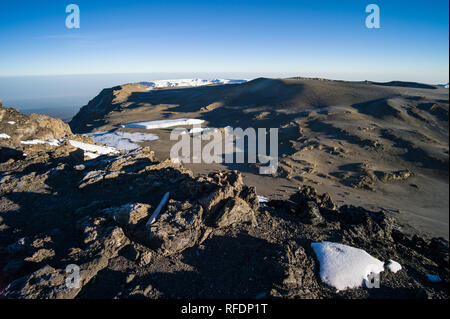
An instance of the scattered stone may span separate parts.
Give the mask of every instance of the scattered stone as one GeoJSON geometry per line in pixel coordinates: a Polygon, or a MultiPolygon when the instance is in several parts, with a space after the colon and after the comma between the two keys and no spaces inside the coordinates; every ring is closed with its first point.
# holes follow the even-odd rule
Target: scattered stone
{"type": "Polygon", "coordinates": [[[137,203],[129,203],[119,207],[111,208],[104,211],[111,216],[117,223],[123,226],[137,225],[141,221],[147,217],[151,208],[151,206],[147,204],[137,203]]]}
{"type": "Polygon", "coordinates": [[[140,263],[141,266],[145,266],[149,264],[151,260],[152,256],[152,253],[150,251],[146,251],[141,254],[140,263]]]}
{"type": "Polygon", "coordinates": [[[85,170],[86,166],[85,168],[85,165],[81,164],[77,165],[76,166],[75,164],[74,169],[78,171],[82,171],[85,170]]]}
{"type": "Polygon", "coordinates": [[[62,270],[57,270],[50,266],[47,265],[42,268],[24,277],[18,279],[10,283],[2,292],[3,295],[8,298],[35,299],[66,299],[74,298],[80,289],[72,289],[65,286],[65,276],[62,270]]]}
{"type": "Polygon", "coordinates": [[[131,275],[128,275],[126,279],[126,283],[128,284],[133,281],[133,280],[135,277],[135,275],[133,274],[129,274],[131,275]]]}
{"type": "Polygon", "coordinates": [[[228,200],[220,211],[216,216],[212,217],[212,222],[215,227],[226,227],[232,225],[244,223],[256,223],[256,219],[253,210],[247,202],[240,198],[233,198],[228,200]]]}
{"type": "Polygon", "coordinates": [[[304,206],[302,213],[301,211],[301,216],[308,222],[312,224],[316,225],[322,222],[324,220],[323,219],[318,206],[315,202],[311,201],[308,201],[304,206]]]}
{"type": "Polygon", "coordinates": [[[173,200],[169,200],[165,211],[154,223],[149,226],[149,239],[151,247],[159,248],[166,254],[172,254],[193,246],[197,241],[201,234],[201,224],[203,209],[200,205],[193,205],[188,202],[181,202],[173,200]]]}
{"type": "Polygon", "coordinates": [[[36,252],[30,257],[25,258],[25,261],[36,263],[41,263],[39,262],[45,261],[55,256],[55,251],[51,249],[41,249],[36,252]]]}
{"type": "Polygon", "coordinates": [[[42,248],[47,244],[48,244],[52,243],[52,239],[51,236],[47,236],[43,238],[39,238],[35,239],[31,245],[32,247],[37,248],[42,248]]]}
{"type": "Polygon", "coordinates": [[[380,172],[379,178],[381,182],[386,183],[391,183],[397,181],[402,181],[407,179],[412,176],[413,176],[413,173],[409,170],[399,170],[401,171],[390,172],[392,173],[380,172]]]}

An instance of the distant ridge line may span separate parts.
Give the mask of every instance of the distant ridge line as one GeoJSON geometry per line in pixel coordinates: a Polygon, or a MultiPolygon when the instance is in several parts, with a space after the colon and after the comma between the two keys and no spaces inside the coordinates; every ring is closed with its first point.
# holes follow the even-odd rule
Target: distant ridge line
{"type": "Polygon", "coordinates": [[[340,80],[336,80],[317,77],[291,77],[287,79],[300,80],[311,80],[327,82],[345,82],[362,83],[383,86],[389,86],[406,87],[415,88],[432,89],[436,89],[441,86],[444,87],[444,85],[435,85],[427,84],[416,82],[400,81],[378,82],[366,80],[364,81],[356,81],[340,80]]]}

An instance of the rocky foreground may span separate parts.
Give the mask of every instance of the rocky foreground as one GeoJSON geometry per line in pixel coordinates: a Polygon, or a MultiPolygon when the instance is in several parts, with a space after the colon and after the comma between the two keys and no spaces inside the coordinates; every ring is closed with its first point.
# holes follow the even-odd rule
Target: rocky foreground
{"type": "MultiPolygon", "coordinates": [[[[260,202],[255,188],[245,186],[239,173],[235,171],[226,171],[197,176],[179,164],[171,161],[158,162],[149,148],[98,156],[92,160],[83,155],[83,151],[69,143],[26,145],[16,141],[11,130],[9,139],[1,139],[0,186],[0,296],[8,298],[334,298],[448,298],[449,267],[448,244],[444,239],[405,235],[395,220],[381,212],[374,212],[351,206],[337,206],[328,194],[319,195],[313,187],[303,186],[287,200],[260,202]],[[319,261],[310,244],[324,241],[344,244],[362,249],[382,262],[397,261],[403,267],[397,274],[385,269],[381,274],[380,288],[361,288],[339,291],[321,282],[319,261]],[[66,286],[66,266],[75,264],[81,268],[81,285],[77,288],[66,286]],[[148,221],[167,192],[170,198],[152,224],[148,221]],[[441,282],[431,282],[429,274],[440,276],[441,282]]],[[[55,133],[51,125],[49,130],[60,138],[70,134],[70,129],[55,133]]],[[[6,125],[5,109],[1,109],[0,129],[6,125]]],[[[85,138],[71,134],[72,139],[85,138]]]]}

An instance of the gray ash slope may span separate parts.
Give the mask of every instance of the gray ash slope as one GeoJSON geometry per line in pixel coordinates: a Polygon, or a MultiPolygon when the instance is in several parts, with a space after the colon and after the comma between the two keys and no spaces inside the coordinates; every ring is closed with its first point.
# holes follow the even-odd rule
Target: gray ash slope
{"type": "MultiPolygon", "coordinates": [[[[242,172],[246,183],[257,188],[264,195],[271,198],[285,199],[296,189],[305,184],[331,194],[337,202],[361,206],[370,210],[384,209],[397,217],[410,231],[449,238],[449,152],[449,116],[448,89],[430,85],[396,81],[385,83],[333,81],[329,80],[297,78],[287,79],[267,79],[261,78],[242,84],[210,86],[190,88],[170,88],[148,91],[146,86],[139,84],[128,84],[104,90],[79,112],[70,123],[72,130],[78,133],[119,129],[121,124],[139,121],[180,118],[197,118],[205,120],[205,125],[211,127],[279,127],[279,167],[277,175],[271,179],[261,177],[255,165],[194,165],[188,166],[195,174],[227,169],[236,169],[242,172]]],[[[169,140],[168,130],[151,130],[161,138],[156,141],[140,143],[153,149],[158,159],[164,160],[169,157],[170,146],[175,142],[169,140]]],[[[125,129],[129,131],[140,131],[137,129],[125,129]]]]}
{"type": "Polygon", "coordinates": [[[448,298],[448,242],[442,239],[405,235],[396,221],[384,213],[368,211],[360,207],[336,205],[328,194],[319,195],[312,187],[303,186],[288,199],[271,201],[263,205],[259,203],[255,188],[244,185],[241,174],[230,170],[197,177],[190,170],[170,161],[157,161],[152,150],[145,148],[86,161],[72,145],[35,145],[24,150],[18,143],[8,142],[7,148],[16,150],[15,156],[4,155],[0,164],[1,177],[0,190],[0,274],[1,296],[8,298],[214,298],[218,297],[321,298],[448,298]],[[403,270],[397,273],[382,272],[380,289],[361,288],[337,292],[320,281],[318,260],[311,248],[311,242],[332,241],[361,248],[382,261],[393,259],[402,264],[403,270]],[[82,285],[79,289],[65,288],[66,268],[70,263],[81,267],[82,285]],[[144,225],[166,191],[171,193],[170,199],[160,217],[149,229],[144,225]],[[430,282],[426,275],[431,273],[441,276],[442,283],[430,282]]]}

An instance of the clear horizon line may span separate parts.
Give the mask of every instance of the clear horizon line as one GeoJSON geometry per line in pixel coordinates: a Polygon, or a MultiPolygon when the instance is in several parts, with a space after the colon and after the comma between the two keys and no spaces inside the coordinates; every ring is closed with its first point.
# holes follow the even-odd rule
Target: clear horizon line
{"type": "MultiPolygon", "coordinates": [[[[450,83],[448,78],[446,82],[435,82],[433,83],[414,80],[410,80],[392,79],[384,81],[380,81],[370,80],[370,77],[357,80],[350,80],[341,78],[337,78],[321,76],[301,75],[301,72],[295,72],[279,71],[281,72],[267,71],[256,72],[236,71],[187,71],[176,72],[170,71],[161,71],[157,72],[116,72],[94,73],[75,73],[53,74],[28,74],[0,75],[0,78],[43,77],[54,77],[77,76],[92,76],[115,75],[149,74],[220,74],[241,74],[245,73],[252,74],[262,74],[262,75],[252,78],[252,80],[260,77],[266,77],[263,74],[287,74],[287,78],[297,77],[310,78],[319,78],[337,81],[356,82],[362,82],[366,81],[377,82],[390,82],[392,81],[409,82],[434,85],[442,85],[450,83]]],[[[275,78],[283,78],[281,77],[272,77],[275,78]]]]}

